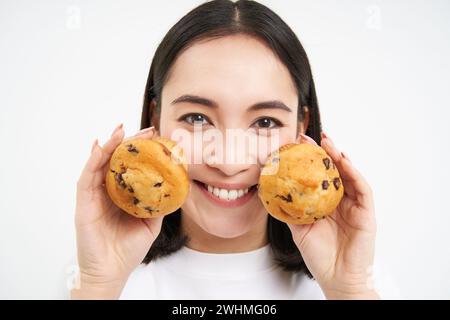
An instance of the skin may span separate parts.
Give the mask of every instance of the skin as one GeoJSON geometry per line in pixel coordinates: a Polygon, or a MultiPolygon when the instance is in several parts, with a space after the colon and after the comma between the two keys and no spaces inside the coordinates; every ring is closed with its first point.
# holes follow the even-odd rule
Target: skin
{"type": "MultiPolygon", "coordinates": [[[[142,138],[151,139],[159,135],[170,138],[176,130],[183,129],[193,134],[192,117],[185,117],[191,113],[201,114],[203,130],[215,128],[223,131],[230,128],[255,129],[269,125],[268,133],[275,128],[279,129],[279,145],[293,142],[302,143],[316,143],[303,134],[308,124],[308,115],[303,123],[297,124],[297,112],[298,96],[289,72],[267,46],[258,40],[244,35],[235,35],[197,43],[182,53],[176,61],[163,88],[159,132],[152,130],[137,133],[142,138]],[[186,94],[195,95],[215,101],[217,106],[213,108],[197,103],[185,102],[170,104],[177,98],[186,94]],[[279,100],[292,110],[275,109],[248,110],[250,106],[258,101],[279,100]]],[[[81,287],[72,291],[72,298],[118,298],[129,275],[140,263],[160,231],[162,218],[138,219],[122,213],[109,199],[103,184],[109,158],[114,150],[123,140],[125,135],[123,127],[119,126],[114,131],[110,139],[101,147],[95,141],[91,154],[77,184],[76,228],[81,287]]],[[[289,225],[293,238],[309,268],[327,297],[331,299],[378,298],[377,293],[367,287],[368,269],[373,263],[375,235],[376,229],[372,193],[369,186],[362,176],[334,145],[330,138],[323,136],[322,146],[336,164],[342,177],[346,193],[340,205],[330,217],[307,226],[289,225]]],[[[187,245],[194,250],[217,253],[245,252],[257,249],[268,243],[266,230],[267,214],[256,194],[245,204],[236,208],[222,208],[209,201],[192,181],[255,184],[259,181],[260,164],[202,164],[189,164],[189,176],[191,180],[191,191],[182,207],[182,229],[190,238],[187,245]]],[[[202,150],[186,150],[189,157],[202,150]]]]}

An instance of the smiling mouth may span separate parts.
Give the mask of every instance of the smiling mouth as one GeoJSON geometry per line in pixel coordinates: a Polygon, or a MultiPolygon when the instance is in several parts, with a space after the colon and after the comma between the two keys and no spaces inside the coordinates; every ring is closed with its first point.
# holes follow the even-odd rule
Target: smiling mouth
{"type": "Polygon", "coordinates": [[[228,189],[216,187],[202,182],[197,180],[193,180],[198,186],[202,188],[212,196],[222,201],[234,201],[242,198],[247,196],[247,194],[252,193],[257,189],[257,184],[251,186],[247,188],[239,189],[228,189]]]}

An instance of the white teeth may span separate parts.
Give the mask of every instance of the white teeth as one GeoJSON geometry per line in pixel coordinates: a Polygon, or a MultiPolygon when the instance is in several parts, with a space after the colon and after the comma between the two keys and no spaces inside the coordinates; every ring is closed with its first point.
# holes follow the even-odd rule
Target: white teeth
{"type": "Polygon", "coordinates": [[[220,199],[227,200],[228,198],[228,191],[224,189],[220,189],[219,196],[220,199]]]}
{"type": "Polygon", "coordinates": [[[233,189],[229,190],[221,188],[214,187],[210,185],[205,185],[210,193],[223,200],[227,200],[230,201],[235,200],[243,196],[248,193],[249,188],[243,189],[233,189]]]}
{"type": "Polygon", "coordinates": [[[238,193],[238,191],[236,190],[230,190],[228,193],[228,200],[233,200],[237,199],[238,193]]]}

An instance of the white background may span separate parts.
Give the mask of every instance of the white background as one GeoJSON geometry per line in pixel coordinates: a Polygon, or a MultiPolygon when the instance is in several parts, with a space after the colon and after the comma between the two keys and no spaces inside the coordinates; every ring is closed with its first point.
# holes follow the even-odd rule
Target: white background
{"type": "MultiPolygon", "coordinates": [[[[2,1],[0,5],[0,135],[1,141],[0,186],[0,298],[63,298],[65,283],[71,277],[71,262],[76,248],[73,223],[76,181],[95,137],[104,142],[115,126],[123,122],[128,135],[138,129],[143,92],[149,67],[156,47],[172,24],[202,1],[2,1]]],[[[325,130],[367,178],[374,189],[379,230],[377,242],[377,259],[385,274],[394,280],[403,298],[450,298],[450,211],[448,206],[450,175],[449,130],[450,36],[450,1],[356,1],[262,1],[283,18],[297,34],[310,58],[325,130]]]]}

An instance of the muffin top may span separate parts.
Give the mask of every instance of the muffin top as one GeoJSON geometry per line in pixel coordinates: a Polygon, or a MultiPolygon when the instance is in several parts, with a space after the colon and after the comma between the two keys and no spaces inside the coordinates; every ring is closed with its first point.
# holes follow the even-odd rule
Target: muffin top
{"type": "Polygon", "coordinates": [[[106,177],[106,185],[108,193],[115,204],[123,210],[134,216],[143,218],[163,216],[176,210],[182,205],[189,191],[189,182],[187,172],[187,165],[181,148],[177,148],[176,143],[170,140],[163,138],[152,140],[135,138],[124,142],[115,149],[110,161],[110,168],[106,177]]]}
{"type": "Polygon", "coordinates": [[[281,147],[269,156],[262,170],[259,183],[258,195],[269,213],[276,218],[284,222],[299,224],[311,223],[330,214],[338,205],[343,195],[344,190],[339,173],[332,159],[321,147],[309,144],[288,144],[281,147]]]}

